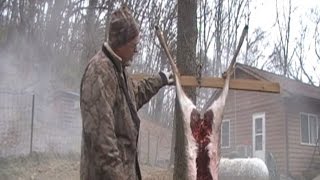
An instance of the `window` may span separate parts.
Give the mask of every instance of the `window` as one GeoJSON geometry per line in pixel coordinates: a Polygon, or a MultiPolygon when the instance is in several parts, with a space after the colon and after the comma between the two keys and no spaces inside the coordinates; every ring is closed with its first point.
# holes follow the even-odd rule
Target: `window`
{"type": "Polygon", "coordinates": [[[222,148],[226,148],[230,147],[230,120],[223,120],[221,130],[221,146],[222,148]]]}
{"type": "Polygon", "coordinates": [[[262,151],[263,149],[263,119],[260,117],[255,119],[255,150],[258,151],[262,151]]]}
{"type": "Polygon", "coordinates": [[[319,132],[319,128],[318,128],[320,124],[318,119],[316,115],[304,113],[299,114],[302,116],[300,117],[301,123],[301,142],[302,144],[315,145],[318,137],[319,132]]]}

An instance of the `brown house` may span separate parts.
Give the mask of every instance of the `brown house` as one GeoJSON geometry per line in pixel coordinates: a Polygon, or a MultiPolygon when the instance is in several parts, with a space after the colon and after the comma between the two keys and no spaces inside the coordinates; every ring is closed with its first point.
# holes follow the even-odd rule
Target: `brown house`
{"type": "Polygon", "coordinates": [[[320,159],[319,144],[317,140],[319,136],[320,116],[320,88],[312,86],[271,73],[241,64],[237,64],[234,77],[238,79],[252,79],[256,80],[278,82],[280,85],[280,94],[267,93],[247,91],[238,91],[230,90],[227,100],[222,128],[222,138],[221,143],[223,155],[227,156],[235,152],[239,155],[247,157],[258,157],[262,159],[266,162],[272,155],[276,165],[277,172],[283,176],[300,177],[307,170],[319,168],[317,171],[320,175],[320,159]]]}

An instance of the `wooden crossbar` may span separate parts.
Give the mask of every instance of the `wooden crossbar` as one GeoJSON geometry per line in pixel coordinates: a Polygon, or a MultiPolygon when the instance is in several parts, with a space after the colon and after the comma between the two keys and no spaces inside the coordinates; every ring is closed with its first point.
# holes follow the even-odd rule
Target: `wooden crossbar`
{"type": "MultiPolygon", "coordinates": [[[[254,91],[261,92],[276,93],[280,93],[280,87],[279,83],[264,81],[258,80],[236,79],[231,79],[230,82],[230,89],[237,90],[254,91]]],[[[223,78],[207,77],[202,77],[200,81],[200,87],[213,88],[222,88],[224,84],[225,80],[223,78]]],[[[186,86],[199,87],[199,85],[196,77],[192,76],[180,76],[180,79],[182,86],[186,86]]],[[[135,74],[130,76],[135,80],[139,80],[149,76],[151,75],[139,74],[135,74]]]]}

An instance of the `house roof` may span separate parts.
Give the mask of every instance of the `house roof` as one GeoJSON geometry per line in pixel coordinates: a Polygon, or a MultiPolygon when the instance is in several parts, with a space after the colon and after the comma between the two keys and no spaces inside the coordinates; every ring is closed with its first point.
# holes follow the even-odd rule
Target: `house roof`
{"type": "Polygon", "coordinates": [[[320,99],[320,87],[317,87],[295,80],[279,75],[272,73],[246,65],[238,63],[236,65],[236,69],[238,68],[260,80],[264,80],[274,82],[278,82],[280,85],[280,92],[286,96],[292,96],[296,95],[308,97],[318,99],[320,99]]]}
{"type": "Polygon", "coordinates": [[[64,96],[77,99],[81,96],[78,94],[78,93],[70,91],[62,90],[56,90],[58,91],[54,92],[54,94],[60,96],[64,96]]]}

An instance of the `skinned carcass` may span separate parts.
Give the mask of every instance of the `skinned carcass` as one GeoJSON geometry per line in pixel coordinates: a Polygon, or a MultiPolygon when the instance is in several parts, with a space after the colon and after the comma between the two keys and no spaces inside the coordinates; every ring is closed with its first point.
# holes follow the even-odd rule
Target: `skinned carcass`
{"type": "Polygon", "coordinates": [[[175,80],[177,97],[182,111],[184,124],[183,125],[184,130],[187,141],[186,144],[187,168],[187,176],[189,180],[218,180],[218,170],[220,159],[220,131],[226,99],[228,94],[230,77],[233,71],[237,55],[239,52],[245,36],[249,28],[246,26],[243,31],[235,54],[228,69],[224,75],[225,83],[220,95],[205,112],[202,119],[201,115],[192,102],[187,96],[183,90],[179,78],[180,74],[170,54],[161,31],[156,26],[156,33],[162,46],[167,54],[171,67],[173,71],[175,80]]]}

